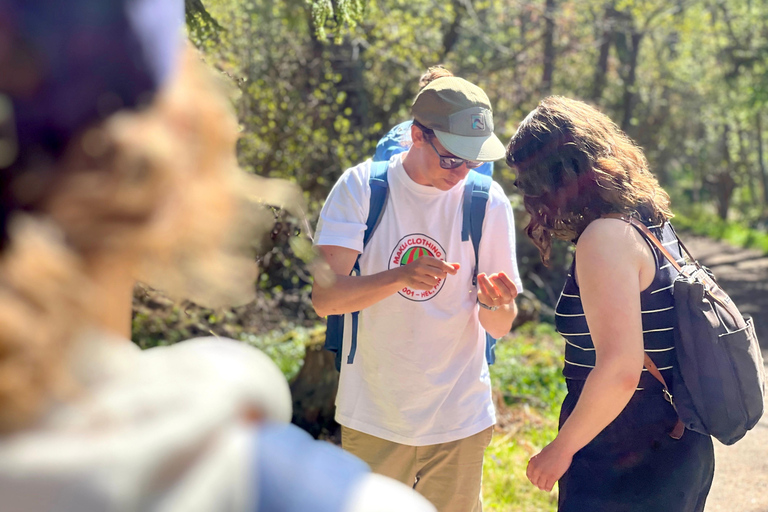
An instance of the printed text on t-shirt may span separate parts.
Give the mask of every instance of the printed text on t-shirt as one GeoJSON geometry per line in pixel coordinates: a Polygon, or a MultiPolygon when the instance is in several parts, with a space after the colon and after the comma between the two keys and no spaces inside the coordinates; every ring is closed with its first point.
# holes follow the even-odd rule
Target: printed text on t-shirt
{"type": "MultiPolygon", "coordinates": [[[[430,256],[445,261],[445,252],[438,242],[426,235],[417,233],[408,235],[402,238],[396,245],[392,252],[389,263],[389,269],[408,264],[423,256],[430,256]]],[[[445,279],[437,279],[435,286],[428,290],[416,290],[409,287],[405,287],[398,293],[405,298],[414,301],[425,301],[434,297],[443,287],[445,279]]]]}

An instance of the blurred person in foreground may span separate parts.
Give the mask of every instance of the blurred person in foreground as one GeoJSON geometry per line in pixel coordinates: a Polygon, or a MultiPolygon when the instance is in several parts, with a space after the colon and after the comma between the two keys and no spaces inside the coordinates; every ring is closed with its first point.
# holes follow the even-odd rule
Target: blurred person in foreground
{"type": "Polygon", "coordinates": [[[287,424],[291,414],[290,395],[284,377],[266,355],[234,340],[202,339],[142,352],[129,340],[133,283],[137,277],[178,297],[188,297],[216,306],[249,300],[256,270],[244,240],[251,196],[268,195],[279,204],[293,192],[239,171],[234,151],[238,127],[222,88],[194,51],[182,42],[183,3],[168,0],[64,1],[0,0],[0,497],[2,511],[345,511],[430,511],[434,508],[410,488],[371,473],[362,461],[287,424]]]}
{"type": "Polygon", "coordinates": [[[411,144],[407,151],[392,155],[386,164],[388,195],[378,226],[366,246],[363,241],[371,195],[372,159],[346,170],[333,188],[320,214],[315,244],[337,276],[333,286],[314,285],[312,299],[319,316],[359,313],[355,346],[350,329],[345,329],[335,420],[342,426],[342,447],[366,461],[374,471],[404,482],[426,496],[442,512],[482,511],[481,490],[483,458],[496,420],[486,356],[486,331],[497,339],[507,334],[517,313],[515,298],[522,288],[516,263],[513,213],[508,199],[497,182],[490,185],[477,261],[471,240],[462,240],[465,183],[471,170],[502,157],[505,149],[493,132],[492,109],[487,95],[477,86],[459,77],[447,76],[434,79],[421,89],[412,104],[411,144]],[[351,275],[359,256],[360,275],[351,275]]]}
{"type": "Polygon", "coordinates": [[[559,480],[559,512],[652,512],[659,511],[702,512],[712,482],[714,467],[712,438],[682,428],[674,408],[665,398],[662,385],[643,367],[646,353],[668,383],[676,366],[673,329],[675,320],[672,284],[677,273],[656,248],[651,246],[625,218],[631,215],[644,223],[678,261],[682,261],[678,239],[668,220],[672,217],[669,198],[650,171],[642,150],[606,116],[585,103],[562,97],[548,97],[525,118],[507,147],[507,163],[517,172],[517,184],[531,218],[526,231],[540,251],[544,264],[548,264],[553,237],[576,244],[575,257],[556,308],[556,328],[566,341],[564,370],[568,391],[561,408],[559,433],[554,440],[528,462],[527,476],[534,485],[549,492],[559,480]]]}

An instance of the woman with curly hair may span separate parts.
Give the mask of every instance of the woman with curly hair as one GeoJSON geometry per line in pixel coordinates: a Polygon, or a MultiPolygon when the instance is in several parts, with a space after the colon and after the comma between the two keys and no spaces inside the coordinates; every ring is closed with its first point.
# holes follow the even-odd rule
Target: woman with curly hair
{"type": "Polygon", "coordinates": [[[529,461],[527,476],[534,485],[548,491],[559,481],[559,512],[703,511],[715,469],[711,437],[682,429],[673,406],[665,400],[661,384],[643,367],[646,353],[668,382],[677,364],[673,343],[674,308],[672,296],[673,268],[626,220],[631,216],[643,222],[675,257],[682,261],[677,238],[668,220],[672,217],[669,198],[650,171],[641,149],[606,116],[583,102],[561,97],[547,97],[525,118],[507,147],[507,163],[517,173],[517,184],[530,217],[527,232],[548,265],[552,237],[576,244],[575,257],[556,308],[556,328],[566,342],[564,370],[568,392],[561,409],[559,432],[555,439],[529,461]]]}
{"type": "Polygon", "coordinates": [[[238,167],[235,154],[238,126],[223,86],[182,38],[183,4],[180,0],[42,1],[0,0],[0,497],[0,509],[10,512],[75,511],[322,511],[435,510],[411,488],[371,474],[363,462],[289,425],[292,404],[287,382],[272,361],[253,348],[233,340],[201,339],[143,352],[130,341],[132,293],[137,278],[174,296],[213,306],[247,302],[253,293],[256,267],[248,244],[260,214],[272,217],[266,208],[257,208],[251,199],[266,196],[278,206],[301,193],[281,184],[246,175],[238,167]]]}

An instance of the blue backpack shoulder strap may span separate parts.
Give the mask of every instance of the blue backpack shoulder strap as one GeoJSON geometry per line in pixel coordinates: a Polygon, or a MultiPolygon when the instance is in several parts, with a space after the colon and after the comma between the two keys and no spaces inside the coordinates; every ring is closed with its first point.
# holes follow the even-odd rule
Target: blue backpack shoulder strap
{"type": "MultiPolygon", "coordinates": [[[[463,202],[462,241],[471,240],[474,249],[475,261],[472,280],[473,286],[477,286],[477,278],[479,262],[479,248],[484,220],[492,179],[488,176],[471,170],[467,176],[464,189],[463,202]]],[[[495,350],[496,340],[486,332],[486,349],[485,353],[488,364],[493,364],[495,360],[495,350]]]]}
{"type": "MultiPolygon", "coordinates": [[[[366,221],[366,229],[363,240],[365,248],[369,242],[381,218],[388,196],[388,180],[387,176],[388,166],[388,161],[374,161],[371,165],[369,183],[371,192],[369,204],[369,212],[366,221]]],[[[338,371],[341,367],[342,348],[344,333],[344,315],[330,315],[327,320],[326,338],[324,348],[335,353],[335,364],[338,371]]],[[[356,349],[359,312],[352,312],[351,317],[351,345],[347,361],[349,365],[353,362],[356,349]]],[[[354,264],[353,273],[360,274],[359,255],[354,264]]]]}
{"type": "MultiPolygon", "coordinates": [[[[369,180],[370,192],[369,209],[363,241],[365,250],[381,218],[388,196],[388,179],[387,175],[388,167],[388,161],[374,161],[371,165],[369,180]]],[[[359,255],[354,266],[354,270],[359,274],[359,255]]]]}
{"type": "Polygon", "coordinates": [[[388,181],[387,174],[389,161],[379,161],[377,162],[372,162],[369,181],[371,191],[369,212],[366,224],[366,231],[364,235],[364,247],[367,245],[378,224],[384,209],[388,195],[388,181]]]}
{"type": "Polygon", "coordinates": [[[479,257],[479,246],[482,235],[482,229],[492,180],[489,176],[480,174],[472,170],[468,174],[466,179],[463,197],[462,241],[466,241],[471,240],[474,249],[475,259],[475,266],[473,270],[473,285],[477,285],[477,276],[479,257]]]}
{"type": "MultiPolygon", "coordinates": [[[[368,217],[366,223],[366,230],[364,234],[364,250],[371,238],[381,218],[388,196],[388,180],[387,182],[388,161],[378,161],[371,164],[369,183],[371,192],[368,217]]],[[[352,313],[351,339],[350,348],[347,360],[347,364],[352,364],[356,352],[359,315],[359,310],[352,313]]],[[[354,271],[358,276],[360,274],[359,261],[361,255],[355,260],[354,271]]]]}

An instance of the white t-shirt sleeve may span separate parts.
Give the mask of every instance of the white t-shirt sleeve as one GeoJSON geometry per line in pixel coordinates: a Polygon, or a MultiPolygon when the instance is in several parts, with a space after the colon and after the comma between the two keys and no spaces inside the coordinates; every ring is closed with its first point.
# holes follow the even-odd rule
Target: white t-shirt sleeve
{"type": "Polygon", "coordinates": [[[370,191],[369,180],[371,161],[368,160],[345,171],[334,186],[325,202],[319,217],[314,245],[330,245],[344,247],[363,253],[363,242],[370,201],[370,191]]]}
{"type": "Polygon", "coordinates": [[[516,242],[515,227],[512,208],[509,200],[499,184],[493,182],[490,190],[482,237],[480,242],[478,272],[483,272],[489,275],[503,271],[511,278],[518,288],[518,293],[522,292],[523,288],[519,273],[516,256],[516,242]]]}

